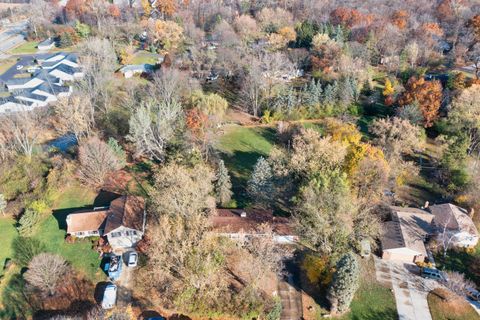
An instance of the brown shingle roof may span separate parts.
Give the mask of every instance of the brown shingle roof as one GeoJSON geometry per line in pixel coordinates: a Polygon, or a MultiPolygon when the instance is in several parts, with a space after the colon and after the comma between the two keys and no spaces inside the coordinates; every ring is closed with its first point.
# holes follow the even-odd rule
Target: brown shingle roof
{"type": "Polygon", "coordinates": [[[142,197],[132,196],[123,196],[112,201],[109,209],[109,213],[107,219],[104,233],[106,234],[122,226],[132,229],[143,231],[144,216],[145,206],[145,201],[142,197]]]}
{"type": "Polygon", "coordinates": [[[425,236],[432,232],[431,223],[433,216],[425,211],[413,208],[391,207],[393,212],[391,221],[384,223],[383,234],[381,240],[383,250],[399,248],[407,248],[426,255],[426,251],[424,243],[425,236]]]}
{"type": "Polygon", "coordinates": [[[67,215],[67,233],[81,232],[90,231],[96,231],[102,228],[105,221],[108,215],[108,210],[100,210],[96,211],[92,211],[75,213],[67,215]]]}
{"type": "Polygon", "coordinates": [[[478,231],[475,225],[472,220],[467,214],[466,210],[452,204],[442,204],[438,205],[434,205],[430,207],[430,211],[434,216],[434,222],[437,227],[442,228],[446,225],[447,229],[453,230],[457,230],[463,232],[467,232],[472,235],[478,236],[478,231]]]}
{"type": "Polygon", "coordinates": [[[271,211],[267,210],[253,209],[217,209],[217,214],[210,217],[209,219],[212,229],[217,232],[234,233],[239,233],[243,232],[252,234],[259,232],[260,225],[266,223],[272,227],[272,230],[275,234],[285,236],[294,234],[290,219],[283,217],[274,217],[271,211]],[[246,212],[246,217],[241,217],[242,212],[246,212]]]}

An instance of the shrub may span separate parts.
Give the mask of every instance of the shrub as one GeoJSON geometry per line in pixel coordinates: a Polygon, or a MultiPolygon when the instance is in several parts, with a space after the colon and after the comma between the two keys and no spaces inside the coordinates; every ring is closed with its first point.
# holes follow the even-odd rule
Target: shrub
{"type": "Polygon", "coordinates": [[[12,244],[13,254],[13,259],[17,265],[23,267],[28,265],[32,258],[40,253],[45,252],[46,248],[44,244],[38,240],[34,238],[28,237],[23,237],[21,236],[14,239],[12,244]]]}
{"type": "Polygon", "coordinates": [[[39,222],[41,217],[39,213],[36,211],[31,209],[27,209],[20,219],[19,218],[17,229],[20,235],[24,236],[26,235],[30,235],[39,222]]]}

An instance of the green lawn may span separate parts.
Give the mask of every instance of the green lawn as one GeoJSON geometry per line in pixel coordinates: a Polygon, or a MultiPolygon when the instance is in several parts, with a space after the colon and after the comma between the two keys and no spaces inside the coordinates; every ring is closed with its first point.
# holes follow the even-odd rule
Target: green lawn
{"type": "Polygon", "coordinates": [[[45,244],[48,251],[56,253],[63,256],[67,260],[78,270],[82,271],[89,279],[94,281],[103,279],[103,273],[99,267],[100,262],[98,253],[93,250],[91,241],[87,240],[82,240],[72,244],[66,243],[64,240],[66,233],[65,226],[65,219],[68,214],[82,208],[87,207],[92,205],[96,195],[94,192],[84,187],[75,185],[65,190],[60,197],[53,209],[53,214],[49,215],[40,225],[35,232],[34,236],[45,244]]]}
{"type": "Polygon", "coordinates": [[[35,41],[30,41],[25,43],[24,43],[14,48],[9,52],[12,54],[30,54],[35,53],[38,51],[37,46],[39,42],[35,41]]]}
{"type": "Polygon", "coordinates": [[[0,247],[0,275],[4,274],[3,266],[4,267],[6,259],[11,258],[12,253],[11,244],[13,240],[17,235],[16,229],[14,226],[15,222],[13,218],[7,217],[0,217],[0,232],[2,240],[0,247]]]}
{"type": "Polygon", "coordinates": [[[248,180],[259,157],[268,155],[274,143],[275,137],[275,130],[270,127],[245,127],[235,126],[227,128],[225,133],[220,139],[217,146],[228,169],[232,179],[234,197],[239,207],[247,205],[245,189],[248,180]]]}
{"type": "Polygon", "coordinates": [[[339,319],[346,320],[372,320],[377,319],[388,320],[392,319],[393,320],[398,319],[394,296],[391,289],[380,284],[375,277],[375,269],[373,259],[367,261],[362,260],[362,270],[360,287],[356,293],[350,307],[351,311],[339,319]]]}
{"type": "Polygon", "coordinates": [[[432,318],[432,320],[476,320],[480,319],[480,317],[470,304],[462,298],[457,298],[450,301],[443,299],[445,295],[444,292],[435,290],[428,294],[427,298],[432,318]]]}
{"type": "Polygon", "coordinates": [[[147,51],[140,51],[136,53],[130,64],[156,64],[160,55],[156,53],[152,53],[147,51]]]}

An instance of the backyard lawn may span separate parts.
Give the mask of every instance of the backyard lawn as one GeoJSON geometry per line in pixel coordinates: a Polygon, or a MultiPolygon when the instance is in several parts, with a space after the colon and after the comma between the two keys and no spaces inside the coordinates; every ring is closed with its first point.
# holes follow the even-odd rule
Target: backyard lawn
{"type": "Polygon", "coordinates": [[[13,240],[17,235],[17,232],[14,226],[15,222],[13,218],[7,217],[0,217],[0,233],[2,238],[2,242],[0,246],[0,275],[3,275],[4,272],[3,267],[4,269],[6,259],[11,258],[12,253],[11,244],[13,240]]]}
{"type": "Polygon", "coordinates": [[[440,290],[434,290],[427,295],[428,302],[432,318],[432,320],[476,320],[480,319],[480,317],[470,304],[462,298],[458,297],[448,301],[443,298],[446,295],[440,290]]]}
{"type": "Polygon", "coordinates": [[[366,261],[362,259],[361,262],[361,275],[360,286],[350,306],[351,312],[339,319],[350,320],[371,319],[394,320],[398,318],[394,296],[390,288],[384,286],[377,282],[375,275],[375,268],[373,259],[366,261]]]}
{"type": "Polygon", "coordinates": [[[225,133],[220,139],[218,143],[217,148],[221,153],[223,159],[230,173],[233,187],[234,197],[239,207],[246,205],[246,194],[245,190],[247,182],[259,157],[267,157],[273,145],[275,138],[275,130],[270,127],[247,127],[233,126],[225,129],[225,133]]]}
{"type": "Polygon", "coordinates": [[[35,41],[30,41],[25,43],[24,43],[14,48],[9,52],[12,54],[32,54],[37,52],[38,51],[37,46],[39,42],[35,41]]]}
{"type": "Polygon", "coordinates": [[[147,51],[140,51],[136,53],[135,53],[134,57],[131,62],[130,64],[156,64],[160,55],[156,53],[152,53],[147,51]]]}
{"type": "Polygon", "coordinates": [[[92,244],[90,240],[77,240],[77,242],[72,244],[66,243],[64,240],[66,233],[66,224],[65,219],[68,214],[75,211],[92,205],[95,199],[96,193],[84,187],[73,185],[64,191],[53,207],[53,214],[49,215],[40,225],[37,229],[34,236],[46,245],[48,251],[61,255],[77,269],[85,273],[90,280],[99,280],[103,279],[103,273],[99,267],[100,261],[98,258],[99,254],[92,249],[92,244]]]}

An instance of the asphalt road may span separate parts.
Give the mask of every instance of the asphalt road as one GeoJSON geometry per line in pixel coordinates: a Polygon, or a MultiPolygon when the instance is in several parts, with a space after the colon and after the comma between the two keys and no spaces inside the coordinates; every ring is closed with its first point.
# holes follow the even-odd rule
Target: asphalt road
{"type": "Polygon", "coordinates": [[[0,59],[4,59],[9,57],[8,51],[18,45],[25,41],[24,37],[22,33],[26,30],[27,24],[26,20],[11,25],[1,32],[0,33],[0,59]]]}

